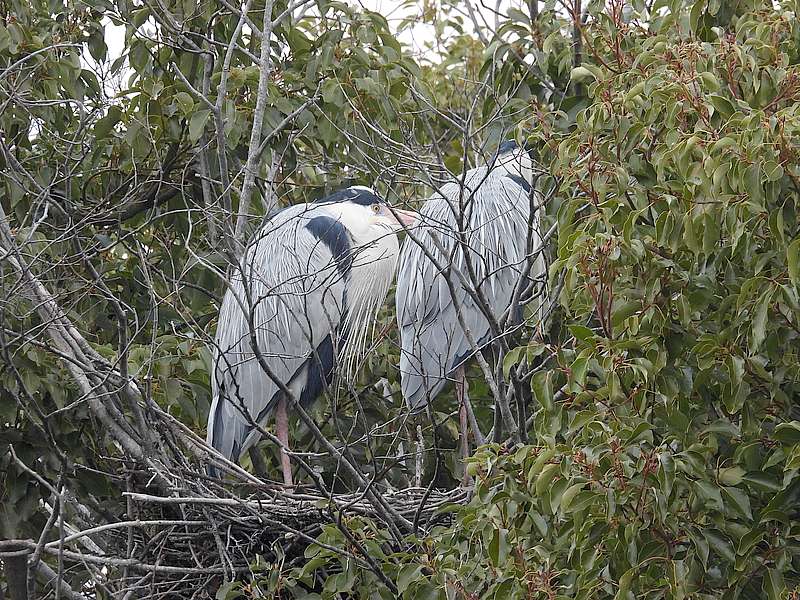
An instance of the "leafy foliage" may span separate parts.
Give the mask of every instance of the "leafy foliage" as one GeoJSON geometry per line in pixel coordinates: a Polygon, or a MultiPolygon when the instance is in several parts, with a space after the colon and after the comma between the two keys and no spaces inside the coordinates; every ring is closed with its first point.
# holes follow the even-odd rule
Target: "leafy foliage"
{"type": "MultiPolygon", "coordinates": [[[[783,598],[797,583],[797,423],[799,306],[797,265],[798,205],[797,25],[792,12],[765,10],[739,15],[723,31],[704,30],[705,2],[652,19],[647,30],[592,7],[591,56],[573,75],[587,78],[590,103],[567,133],[555,133],[563,112],[538,113],[529,123],[560,182],[558,249],[552,272],[566,276],[561,301],[567,326],[561,339],[532,343],[526,352],[549,357],[530,382],[538,404],[531,433],[537,444],[514,449],[486,446],[470,462],[479,482],[472,503],[454,513],[455,524],[416,541],[409,555],[386,557],[386,571],[399,564],[394,580],[403,597],[678,598],[760,597],[783,598]]],[[[346,589],[363,598],[380,582],[363,570],[360,577],[348,576],[346,589]]],[[[299,582],[311,563],[299,570],[299,582]]]]}
{"type": "MultiPolygon", "coordinates": [[[[420,198],[447,172],[470,167],[472,149],[491,148],[511,131],[532,141],[555,186],[545,211],[557,228],[550,277],[559,305],[544,338],[529,328],[501,365],[507,376],[517,365],[535,365],[528,379],[533,403],[525,443],[484,445],[468,462],[477,487],[469,504],[451,506],[400,545],[378,521],[341,512],[343,526],[326,525],[301,558],[286,556],[280,543],[253,559],[255,578],[223,583],[216,597],[381,598],[788,598],[798,594],[798,553],[800,329],[800,163],[797,152],[800,123],[800,31],[794,2],[612,2],[590,1],[574,38],[575,18],[545,1],[535,15],[513,6],[486,40],[476,36],[455,3],[419,11],[442,43],[415,58],[384,16],[321,0],[308,15],[275,23],[264,133],[270,140],[259,162],[256,201],[247,209],[251,228],[276,206],[312,199],[345,183],[374,184],[398,201],[420,198]]],[[[140,380],[146,398],[202,435],[209,404],[210,349],[226,261],[227,218],[238,211],[259,80],[257,23],[240,29],[238,15],[208,3],[40,2],[0,12],[2,204],[19,247],[95,351],[140,380]],[[109,62],[100,18],[125,25],[125,55],[109,62]]],[[[119,497],[133,482],[116,474],[124,453],[93,415],[65,363],[42,336],[43,320],[1,257],[0,399],[3,537],[38,538],[49,521],[42,504],[55,496],[10,455],[71,494],[105,523],[129,510],[119,497]]],[[[377,324],[380,335],[357,380],[316,414],[326,436],[359,440],[380,423],[379,435],[350,449],[368,473],[408,487],[412,470],[392,444],[417,442],[399,399],[390,302],[377,324]],[[383,379],[394,398],[374,386],[383,379]]],[[[458,477],[456,400],[442,396],[423,436],[439,449],[428,458],[425,484],[452,488],[458,477]]],[[[487,384],[475,368],[468,375],[479,422],[488,428],[493,419],[487,384]]],[[[332,458],[321,457],[316,466],[331,489],[349,488],[332,458]]],[[[314,449],[312,433],[297,425],[297,444],[314,449]]],[[[87,576],[78,568],[66,576],[77,589],[87,576]]],[[[253,2],[251,18],[264,12],[264,2],[253,2]]],[[[273,3],[275,19],[288,3],[273,3]]],[[[262,448],[276,465],[274,447],[262,448]]]]}

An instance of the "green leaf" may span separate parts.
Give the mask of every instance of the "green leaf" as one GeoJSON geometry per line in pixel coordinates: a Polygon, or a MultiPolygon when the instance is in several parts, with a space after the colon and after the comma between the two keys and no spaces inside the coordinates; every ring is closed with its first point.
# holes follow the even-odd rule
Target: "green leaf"
{"type": "Polygon", "coordinates": [[[763,196],[763,191],[761,179],[761,169],[759,163],[755,163],[747,167],[744,178],[744,186],[752,202],[760,202],[763,196]]]}
{"type": "Polygon", "coordinates": [[[800,444],[800,422],[796,421],[791,421],[789,422],[781,423],[776,426],[772,438],[785,445],[793,445],[800,444]]]}
{"type": "Polygon", "coordinates": [[[721,558],[724,558],[728,563],[733,563],[735,559],[735,553],[731,544],[718,530],[706,529],[702,532],[711,549],[721,558]]]}
{"type": "Polygon", "coordinates": [[[765,163],[763,168],[767,178],[767,180],[771,182],[776,181],[782,178],[784,174],[784,170],[781,165],[774,161],[769,161],[765,163]]]}
{"type": "Polygon", "coordinates": [[[165,382],[164,393],[165,391],[165,396],[170,404],[180,401],[183,395],[183,387],[180,380],[175,378],[168,378],[165,382]]]}
{"type": "Polygon", "coordinates": [[[714,94],[710,94],[708,98],[715,110],[725,119],[729,119],[736,111],[733,104],[726,98],[722,96],[714,94]]]}
{"type": "Polygon", "coordinates": [[[690,11],[690,26],[693,32],[697,32],[701,17],[703,14],[707,6],[707,0],[696,0],[690,11]]]}
{"type": "Polygon", "coordinates": [[[215,597],[216,600],[232,600],[243,595],[242,592],[242,582],[233,580],[222,584],[217,590],[215,597]]]}
{"type": "Polygon", "coordinates": [[[763,589],[768,600],[784,600],[787,596],[787,588],[784,580],[783,569],[771,568],[767,570],[763,580],[763,589]]]}
{"type": "Polygon", "coordinates": [[[189,93],[185,92],[179,92],[175,95],[175,99],[180,109],[184,115],[188,116],[193,111],[194,107],[194,101],[192,97],[189,93]]]}
{"type": "Polygon", "coordinates": [[[700,75],[701,80],[708,91],[712,92],[717,91],[720,87],[719,82],[714,74],[710,72],[701,72],[700,75]]]}
{"type": "Polygon", "coordinates": [[[579,66],[572,69],[570,76],[571,81],[579,82],[583,82],[594,78],[595,76],[593,72],[585,66],[579,66]]]}
{"type": "Polygon", "coordinates": [[[396,585],[399,593],[403,593],[412,583],[420,579],[422,575],[422,565],[411,563],[405,565],[401,568],[397,578],[396,585]]]}
{"type": "Polygon", "coordinates": [[[689,536],[694,544],[704,568],[707,568],[709,553],[709,546],[708,542],[697,530],[697,528],[691,528],[689,531],[689,536]]]}
{"type": "Polygon", "coordinates": [[[673,457],[669,454],[664,452],[659,455],[659,462],[660,464],[658,474],[659,482],[664,493],[667,498],[670,496],[674,483],[675,477],[675,466],[673,457]]]}
{"type": "Polygon", "coordinates": [[[750,472],[742,479],[745,483],[759,491],[768,492],[773,494],[781,490],[782,487],[779,480],[773,476],[764,473],[756,472],[750,472]]]}
{"type": "Polygon", "coordinates": [[[512,578],[505,579],[495,588],[493,596],[494,600],[505,600],[510,597],[516,583],[516,580],[512,578]]]}
{"type": "Polygon", "coordinates": [[[102,63],[106,59],[107,49],[102,29],[97,29],[92,32],[87,41],[87,46],[92,57],[97,61],[102,63]]]}
{"type": "Polygon", "coordinates": [[[11,37],[7,28],[0,23],[0,52],[3,52],[7,50],[11,42],[11,37]]]}
{"type": "Polygon", "coordinates": [[[578,339],[586,343],[591,344],[595,334],[591,329],[583,325],[573,324],[568,327],[571,333],[578,339]]]}
{"type": "Polygon", "coordinates": [[[495,567],[498,567],[505,563],[510,548],[507,540],[508,530],[503,528],[495,528],[492,539],[489,545],[489,557],[495,567]]]}
{"type": "Polygon", "coordinates": [[[150,15],[150,6],[146,6],[142,8],[132,12],[132,22],[134,27],[137,28],[141,27],[150,15]]]}
{"type": "Polygon", "coordinates": [[[560,464],[546,464],[542,470],[536,481],[535,487],[536,495],[540,497],[544,495],[548,489],[551,483],[558,474],[560,469],[560,464]]]}
{"type": "Polygon", "coordinates": [[[369,95],[375,98],[379,98],[385,96],[386,92],[385,88],[372,78],[368,77],[355,79],[356,89],[369,95]]]}
{"type": "Polygon", "coordinates": [[[672,560],[670,564],[671,569],[669,570],[670,579],[669,583],[671,592],[670,597],[675,600],[682,600],[687,597],[687,592],[686,588],[687,580],[687,574],[685,564],[683,560],[672,560]]]}
{"type": "Polygon", "coordinates": [[[189,122],[189,139],[193,142],[197,142],[202,135],[209,117],[211,115],[211,111],[206,109],[207,110],[200,110],[191,115],[189,122]]]}
{"type": "Polygon", "coordinates": [[[531,380],[531,389],[536,399],[540,405],[547,409],[551,409],[553,405],[552,371],[548,370],[544,371],[538,371],[531,380]]]}
{"type": "Polygon", "coordinates": [[[743,556],[750,552],[756,544],[762,540],[765,534],[764,531],[756,529],[749,532],[740,539],[737,550],[737,554],[743,556]]]}
{"type": "Polygon", "coordinates": [[[413,592],[413,595],[409,597],[409,600],[439,600],[439,588],[435,585],[427,581],[423,581],[417,585],[413,592]]]}
{"type": "Polygon", "coordinates": [[[752,322],[752,329],[750,345],[750,349],[751,353],[756,352],[759,348],[766,336],[766,330],[768,314],[773,292],[770,288],[762,294],[756,303],[755,310],[752,322]]]}
{"type": "Polygon", "coordinates": [[[128,60],[131,67],[137,72],[142,75],[146,75],[146,66],[150,63],[151,55],[145,42],[138,38],[131,44],[128,56],[128,60]]]}
{"type": "Polygon", "coordinates": [[[93,129],[95,140],[100,141],[107,137],[117,123],[121,120],[122,114],[120,109],[116,106],[113,106],[109,108],[107,115],[97,121],[93,129]]]}
{"type": "Polygon", "coordinates": [[[503,362],[503,374],[505,379],[508,380],[511,368],[518,363],[522,354],[526,349],[525,347],[516,347],[508,352],[505,356],[503,362]]]}
{"type": "Polygon", "coordinates": [[[796,286],[800,286],[800,238],[797,238],[791,242],[787,248],[787,260],[789,277],[791,282],[796,286]]]}
{"type": "Polygon", "coordinates": [[[321,88],[322,97],[325,102],[342,108],[346,103],[346,97],[339,82],[334,79],[328,79],[323,84],[321,88]]]}
{"type": "Polygon", "coordinates": [[[684,225],[683,239],[687,248],[697,255],[700,252],[701,248],[698,237],[698,233],[695,220],[692,214],[690,212],[684,219],[683,223],[684,225]]]}
{"type": "Polygon", "coordinates": [[[722,494],[726,507],[732,508],[734,513],[748,520],[752,520],[753,518],[751,510],[750,499],[741,489],[733,487],[721,487],[722,494]]]}
{"type": "Polygon", "coordinates": [[[614,600],[628,600],[628,594],[630,590],[631,584],[638,570],[634,567],[625,572],[620,578],[617,592],[614,597],[614,600]]]}
{"type": "Polygon", "coordinates": [[[567,513],[572,501],[579,492],[584,488],[586,484],[582,482],[574,484],[565,490],[561,497],[560,506],[563,512],[567,513]]]}
{"type": "Polygon", "coordinates": [[[527,474],[527,482],[529,488],[533,486],[536,480],[546,464],[552,459],[555,454],[555,449],[551,448],[546,448],[540,452],[527,474]]]}
{"type": "Polygon", "coordinates": [[[714,510],[723,510],[723,504],[720,488],[711,482],[703,481],[694,481],[694,487],[698,495],[706,504],[710,508],[714,510]]]}
{"type": "Polygon", "coordinates": [[[625,436],[625,444],[633,444],[642,439],[646,440],[649,444],[653,442],[653,434],[652,436],[653,424],[646,422],[641,422],[631,431],[629,435],[625,436]]]}
{"type": "Polygon", "coordinates": [[[735,467],[723,468],[719,470],[719,480],[722,484],[730,486],[736,486],[741,482],[745,474],[745,470],[738,466],[735,467]]]}
{"type": "Polygon", "coordinates": [[[585,382],[585,378],[588,365],[588,357],[581,355],[574,360],[570,367],[571,372],[574,379],[578,386],[583,386],[585,382]]]}
{"type": "Polygon", "coordinates": [[[715,142],[709,147],[709,151],[714,153],[718,153],[722,152],[725,148],[737,146],[738,144],[736,140],[728,136],[724,136],[715,142]]]}

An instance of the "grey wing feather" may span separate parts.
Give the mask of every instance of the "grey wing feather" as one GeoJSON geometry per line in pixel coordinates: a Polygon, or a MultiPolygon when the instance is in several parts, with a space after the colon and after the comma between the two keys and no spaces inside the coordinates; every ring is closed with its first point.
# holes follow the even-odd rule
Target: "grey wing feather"
{"type": "MultiPolygon", "coordinates": [[[[436,397],[452,374],[474,351],[459,320],[447,280],[414,240],[407,238],[401,248],[396,299],[396,304],[401,340],[400,370],[402,392],[411,410],[419,410],[436,397]]],[[[498,320],[507,309],[526,260],[526,242],[530,211],[528,193],[510,178],[479,168],[468,172],[465,182],[464,200],[466,221],[465,232],[476,279],[494,317],[498,320]]],[[[457,243],[457,221],[450,205],[459,206],[460,185],[451,183],[442,187],[439,193],[428,200],[420,211],[422,225],[414,230],[418,240],[439,263],[445,266],[450,263],[470,282],[464,253],[457,243]],[[434,234],[441,241],[441,248],[433,241],[434,234]]],[[[452,270],[450,276],[465,324],[479,348],[490,341],[490,328],[488,319],[464,287],[459,276],[452,270]]],[[[535,237],[539,235],[538,222],[534,220],[535,237]]]]}
{"type": "Polygon", "coordinates": [[[233,277],[222,303],[215,341],[212,384],[213,399],[208,423],[207,442],[234,462],[261,436],[251,423],[265,424],[280,394],[280,388],[261,366],[251,344],[248,314],[251,310],[257,348],[274,376],[291,389],[296,398],[300,398],[307,380],[306,371],[320,358],[315,355],[323,342],[334,337],[342,319],[344,296],[344,282],[331,249],[314,236],[304,225],[321,212],[320,208],[301,205],[287,209],[268,222],[245,252],[240,273],[233,277]]]}

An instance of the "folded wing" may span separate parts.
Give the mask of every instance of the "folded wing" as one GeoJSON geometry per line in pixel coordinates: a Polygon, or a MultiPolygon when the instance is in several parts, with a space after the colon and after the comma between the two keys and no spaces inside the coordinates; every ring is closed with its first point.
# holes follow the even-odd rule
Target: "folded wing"
{"type": "MultiPolygon", "coordinates": [[[[530,206],[528,191],[511,177],[479,167],[468,172],[463,188],[457,183],[449,183],[427,201],[420,212],[422,225],[413,231],[420,244],[409,238],[404,241],[400,256],[396,302],[401,341],[400,367],[402,392],[411,410],[419,410],[436,396],[456,369],[475,352],[464,329],[468,329],[479,348],[491,342],[490,324],[485,312],[467,290],[479,289],[486,301],[486,308],[498,321],[508,308],[517,283],[523,275],[526,260],[530,206]],[[456,216],[461,210],[464,216],[462,228],[456,216]],[[457,306],[461,307],[462,324],[458,319],[457,306]]],[[[537,218],[534,214],[534,247],[541,244],[537,218]]]]}
{"type": "Polygon", "coordinates": [[[230,459],[236,460],[261,437],[255,425],[264,426],[281,393],[280,382],[287,386],[303,405],[309,405],[331,381],[345,308],[345,287],[351,264],[351,239],[346,229],[319,206],[300,205],[284,210],[267,223],[247,249],[238,272],[234,274],[222,303],[216,335],[212,384],[213,399],[207,434],[208,443],[230,459]]]}

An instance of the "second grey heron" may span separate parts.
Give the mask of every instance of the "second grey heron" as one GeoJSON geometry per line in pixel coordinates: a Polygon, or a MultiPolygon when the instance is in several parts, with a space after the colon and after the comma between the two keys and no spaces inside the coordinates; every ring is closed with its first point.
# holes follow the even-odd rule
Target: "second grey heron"
{"type": "Polygon", "coordinates": [[[448,381],[455,381],[460,408],[461,453],[468,456],[467,426],[469,402],[465,400],[464,365],[475,352],[490,344],[493,338],[490,317],[498,324],[508,310],[518,312],[518,306],[511,306],[517,286],[544,276],[546,266],[541,251],[542,245],[538,210],[532,213],[531,194],[535,172],[531,157],[514,142],[504,142],[500,147],[492,164],[467,171],[462,182],[449,182],[424,203],[420,211],[420,222],[414,231],[414,239],[406,238],[400,253],[396,299],[397,316],[401,341],[400,365],[402,393],[411,411],[419,411],[436,397],[448,381]],[[483,301],[476,301],[476,292],[480,290],[483,301]]]}
{"type": "Polygon", "coordinates": [[[395,272],[399,248],[396,232],[415,221],[416,214],[392,208],[370,188],[350,187],[316,202],[290,206],[269,219],[247,246],[237,272],[232,277],[221,306],[215,340],[212,383],[213,398],[207,428],[207,443],[235,462],[262,437],[261,430],[274,410],[276,414],[276,435],[282,446],[280,453],[284,483],[292,486],[292,473],[288,453],[287,390],[305,409],[331,384],[335,366],[352,367],[365,346],[369,330],[379,308],[384,301],[395,272]]]}

